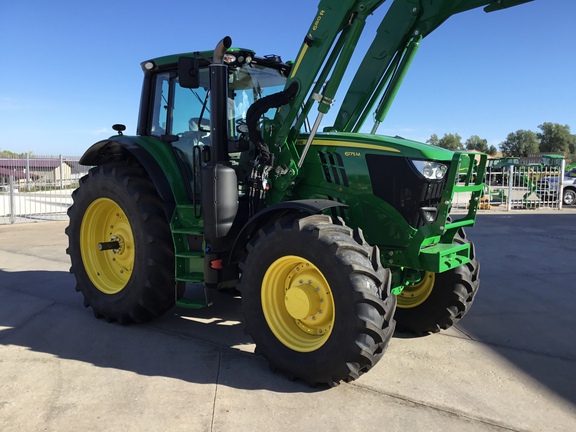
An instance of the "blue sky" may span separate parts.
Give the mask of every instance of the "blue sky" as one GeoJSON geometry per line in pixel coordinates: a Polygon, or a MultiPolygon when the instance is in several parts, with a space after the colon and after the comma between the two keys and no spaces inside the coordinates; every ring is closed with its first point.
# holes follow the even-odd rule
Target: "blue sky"
{"type": "MultiPolygon", "coordinates": [[[[0,149],[18,152],[32,151],[39,155],[80,155],[93,143],[113,134],[111,124],[125,123],[128,135],[135,133],[142,77],[140,62],[161,55],[213,48],[218,40],[227,34],[233,38],[233,45],[254,49],[258,55],[279,54],[285,60],[293,59],[315,15],[318,3],[314,0],[294,0],[283,2],[258,0],[246,1],[100,0],[96,2],[64,0],[0,0],[0,149]]],[[[576,50],[574,39],[576,0],[537,0],[510,9],[488,14],[479,9],[454,16],[424,40],[392,108],[379,133],[425,141],[432,134],[459,133],[465,140],[474,133],[496,145],[503,141],[508,133],[521,129],[536,130],[542,122],[567,123],[576,134],[576,50]]],[[[382,14],[378,12],[370,18],[358,51],[368,45],[382,14]]]]}

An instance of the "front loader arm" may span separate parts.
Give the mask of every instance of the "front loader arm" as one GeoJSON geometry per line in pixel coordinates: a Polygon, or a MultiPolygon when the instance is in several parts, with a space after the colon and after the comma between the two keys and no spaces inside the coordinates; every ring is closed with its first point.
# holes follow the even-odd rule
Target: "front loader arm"
{"type": "Polygon", "coordinates": [[[518,5],[533,0],[443,0],[429,1],[418,0],[414,1],[394,1],[379,27],[375,38],[357,71],[339,111],[334,126],[335,131],[358,132],[375,105],[376,100],[380,98],[376,112],[376,126],[371,130],[374,134],[378,124],[383,121],[388,111],[421,40],[432,32],[451,16],[469,10],[484,6],[486,13],[518,5]]]}
{"type": "Polygon", "coordinates": [[[298,87],[296,94],[289,103],[281,107],[275,114],[273,131],[266,139],[271,149],[275,149],[277,172],[281,172],[281,178],[274,185],[277,191],[284,191],[297,175],[300,167],[299,159],[303,158],[304,154],[300,154],[296,148],[295,143],[301,128],[315,100],[320,103],[319,110],[321,114],[328,112],[333,98],[328,96],[328,90],[335,92],[338,87],[364,27],[366,18],[386,0],[342,0],[337,2],[333,0],[320,0],[318,11],[305,37],[288,78],[285,89],[296,83],[298,87]],[[331,72],[329,88],[322,89],[331,72]]]}
{"type": "MultiPolygon", "coordinates": [[[[349,0],[345,1],[321,0],[315,17],[306,35],[286,84],[286,90],[295,82],[298,86],[298,90],[290,102],[278,109],[266,140],[276,157],[276,174],[275,189],[281,193],[289,187],[297,176],[303,159],[324,115],[329,111],[364,27],[366,18],[383,4],[386,0],[349,0]],[[310,134],[309,143],[301,150],[296,148],[295,142],[314,102],[318,102],[318,116],[310,134]]],[[[333,130],[357,132],[384,91],[384,95],[378,104],[377,123],[383,120],[415,53],[421,39],[430,33],[452,15],[482,6],[487,12],[517,5],[533,0],[393,0],[379,28],[372,44],[358,69],[336,118],[333,130]]]]}

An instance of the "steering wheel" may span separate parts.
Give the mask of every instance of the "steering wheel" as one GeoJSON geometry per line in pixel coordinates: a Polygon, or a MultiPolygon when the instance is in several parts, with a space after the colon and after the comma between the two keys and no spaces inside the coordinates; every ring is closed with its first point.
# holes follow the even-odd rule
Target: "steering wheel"
{"type": "Polygon", "coordinates": [[[237,119],[236,118],[235,124],[236,122],[236,130],[239,134],[243,135],[247,135],[249,131],[245,119],[241,118],[237,119]]]}

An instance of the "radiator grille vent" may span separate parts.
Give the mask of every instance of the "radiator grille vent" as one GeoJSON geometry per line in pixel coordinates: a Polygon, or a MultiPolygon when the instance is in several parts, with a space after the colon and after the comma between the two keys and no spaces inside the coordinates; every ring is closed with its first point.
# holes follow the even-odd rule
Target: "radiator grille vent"
{"type": "Polygon", "coordinates": [[[344,167],[342,158],[340,154],[336,153],[332,153],[318,152],[319,157],[321,164],[323,168],[324,176],[327,182],[348,187],[349,187],[348,181],[344,167]]]}

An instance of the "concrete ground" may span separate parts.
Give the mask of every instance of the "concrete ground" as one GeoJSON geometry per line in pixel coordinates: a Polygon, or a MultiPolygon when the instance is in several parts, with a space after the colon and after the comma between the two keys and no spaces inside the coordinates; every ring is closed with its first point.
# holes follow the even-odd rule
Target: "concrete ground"
{"type": "Polygon", "coordinates": [[[576,299],[574,259],[576,250],[576,210],[553,212],[482,213],[468,235],[475,241],[481,265],[481,288],[472,310],[455,329],[421,339],[396,334],[380,364],[356,381],[333,388],[311,388],[269,371],[266,361],[253,354],[253,344],[240,323],[239,298],[217,295],[213,307],[201,310],[175,308],[150,324],[122,326],[95,319],[74,289],[74,278],[69,274],[64,221],[0,226],[0,431],[13,431],[269,431],[571,431],[576,430],[576,299]]]}

